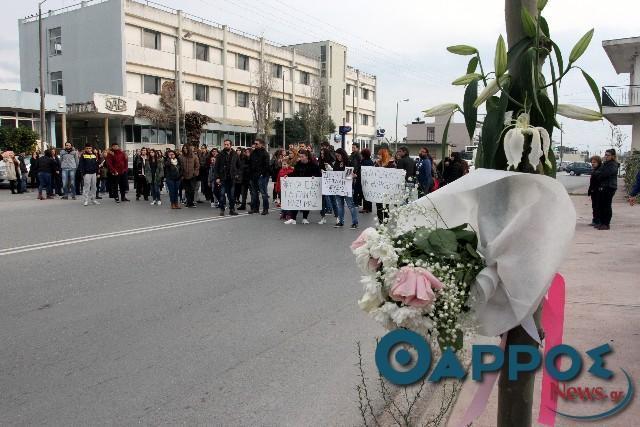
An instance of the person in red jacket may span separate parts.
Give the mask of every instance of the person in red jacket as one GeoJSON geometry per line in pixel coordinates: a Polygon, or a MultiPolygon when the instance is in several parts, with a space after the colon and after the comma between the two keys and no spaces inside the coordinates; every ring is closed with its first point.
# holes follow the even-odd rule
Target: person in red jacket
{"type": "MultiPolygon", "coordinates": [[[[285,157],[281,161],[281,166],[277,174],[276,182],[274,186],[275,193],[276,195],[276,199],[279,201],[281,200],[281,179],[290,174],[294,172],[294,168],[289,165],[289,159],[285,157]]],[[[289,219],[287,212],[283,210],[281,213],[280,219],[289,219]]],[[[280,207],[280,202],[277,202],[277,207],[280,207]]]]}
{"type": "Polygon", "coordinates": [[[130,201],[126,198],[126,193],[128,189],[128,160],[126,154],[122,151],[117,143],[113,143],[111,147],[111,153],[106,159],[107,166],[109,171],[110,187],[111,192],[110,197],[115,199],[116,203],[120,203],[120,200],[126,202],[130,201]],[[118,188],[120,192],[120,197],[118,197],[118,188]]]}

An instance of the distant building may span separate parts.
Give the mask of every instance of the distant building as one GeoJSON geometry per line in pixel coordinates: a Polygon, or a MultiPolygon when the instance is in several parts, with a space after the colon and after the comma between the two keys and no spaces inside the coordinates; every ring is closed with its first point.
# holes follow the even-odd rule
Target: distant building
{"type": "Polygon", "coordinates": [[[632,125],[632,139],[631,146],[632,150],[640,150],[640,36],[613,40],[604,40],[602,44],[617,74],[629,73],[629,86],[603,86],[602,93],[603,115],[615,125],[632,125]]]}
{"type": "MultiPolygon", "coordinates": [[[[45,45],[44,54],[46,93],[66,96],[68,105],[67,136],[76,146],[90,141],[100,146],[117,141],[130,150],[146,145],[162,146],[175,144],[174,127],[161,128],[135,114],[138,103],[156,108],[160,107],[160,90],[164,82],[182,76],[181,95],[184,111],[197,111],[216,120],[206,125],[200,141],[210,146],[220,145],[225,137],[244,147],[253,143],[256,132],[250,107],[261,63],[269,70],[273,79],[272,111],[276,117],[291,116],[310,104],[314,87],[322,88],[336,127],[352,120],[357,140],[366,146],[375,136],[377,86],[375,77],[349,67],[347,63],[347,47],[328,41],[290,46],[282,46],[211,21],[146,0],[90,0],[43,15],[45,45]]],[[[33,16],[19,21],[20,70],[22,90],[31,90],[38,85],[38,21],[33,16]]],[[[348,138],[349,148],[353,133],[348,138]]],[[[280,141],[272,141],[276,147],[280,141]]]]}
{"type": "MultiPolygon", "coordinates": [[[[448,116],[440,116],[435,118],[433,122],[426,122],[421,120],[417,120],[409,124],[405,125],[407,129],[407,136],[402,144],[408,147],[411,155],[417,155],[421,147],[427,146],[432,156],[437,159],[442,158],[442,140],[448,116]]],[[[447,155],[453,152],[463,152],[467,146],[473,145],[469,137],[465,123],[457,123],[452,121],[449,127],[447,141],[448,145],[447,150],[447,155]]]]}

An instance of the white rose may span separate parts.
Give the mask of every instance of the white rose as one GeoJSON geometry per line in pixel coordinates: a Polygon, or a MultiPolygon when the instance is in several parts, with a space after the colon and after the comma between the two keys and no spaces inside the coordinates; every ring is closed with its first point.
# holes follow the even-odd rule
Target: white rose
{"type": "Polygon", "coordinates": [[[377,294],[366,292],[363,296],[358,302],[359,307],[365,312],[370,313],[374,310],[378,309],[382,302],[382,301],[377,294]]]}

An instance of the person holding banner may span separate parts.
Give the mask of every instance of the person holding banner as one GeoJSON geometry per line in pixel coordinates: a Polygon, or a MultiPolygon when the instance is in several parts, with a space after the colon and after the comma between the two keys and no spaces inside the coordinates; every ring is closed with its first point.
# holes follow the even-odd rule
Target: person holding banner
{"type": "MultiPolygon", "coordinates": [[[[375,164],[376,167],[392,168],[396,169],[396,165],[385,143],[384,145],[379,148],[378,153],[378,158],[375,164]]],[[[376,203],[376,211],[379,223],[382,224],[389,216],[389,204],[376,203]]]]}
{"type": "MultiPolygon", "coordinates": [[[[310,153],[306,150],[300,150],[298,153],[298,160],[292,173],[287,176],[293,177],[317,177],[319,178],[323,175],[317,163],[310,161],[310,153]]],[[[290,219],[284,222],[284,224],[291,225],[295,225],[297,222],[297,216],[299,211],[294,210],[289,212],[290,219]]],[[[303,219],[302,224],[309,224],[308,218],[309,210],[302,210],[303,219]]]]}
{"type": "MultiPolygon", "coordinates": [[[[360,170],[363,166],[365,167],[370,166],[374,166],[374,162],[371,158],[371,153],[370,149],[366,148],[361,151],[362,158],[360,166],[360,170]]],[[[372,212],[372,202],[365,199],[363,194],[363,209],[358,212],[360,213],[364,213],[364,214],[372,212]]],[[[361,183],[360,173],[358,178],[360,183],[361,183]]],[[[360,185],[360,190],[362,190],[362,185],[360,185]]]]}
{"type": "MultiPolygon", "coordinates": [[[[358,229],[358,212],[352,197],[346,194],[342,195],[337,194],[334,196],[338,212],[338,221],[334,227],[335,228],[340,228],[344,226],[344,209],[345,201],[350,213],[352,225],[351,229],[358,229]]],[[[333,171],[344,171],[348,167],[350,171],[350,175],[347,180],[348,184],[353,188],[353,181],[354,177],[353,170],[349,161],[348,156],[345,150],[339,147],[335,152],[336,160],[333,166],[333,171]]]]}

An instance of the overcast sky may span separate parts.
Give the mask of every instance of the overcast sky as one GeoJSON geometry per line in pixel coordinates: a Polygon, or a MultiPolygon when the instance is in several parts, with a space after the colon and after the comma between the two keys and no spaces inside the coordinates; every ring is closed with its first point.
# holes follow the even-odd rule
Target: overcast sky
{"type": "MultiPolygon", "coordinates": [[[[506,35],[504,27],[504,0],[471,1],[467,0],[359,1],[329,0],[320,1],[300,0],[157,0],[162,4],[185,11],[282,44],[289,44],[330,39],[348,46],[348,64],[378,76],[378,126],[385,128],[389,137],[394,138],[396,100],[407,98],[411,101],[400,104],[399,137],[405,136],[404,124],[421,115],[422,110],[442,102],[462,102],[463,89],[451,86],[450,82],[465,73],[468,58],[450,54],[444,49],[451,44],[471,44],[480,50],[486,69],[492,69],[494,48],[498,34],[506,35]]],[[[640,0],[580,1],[550,0],[544,14],[550,25],[552,36],[567,56],[576,41],[590,28],[595,28],[595,34],[591,45],[578,64],[587,70],[599,85],[629,85],[629,74],[617,75],[602,48],[602,40],[640,36],[640,0]]],[[[4,29],[0,35],[0,88],[19,89],[19,62],[17,20],[37,11],[37,0],[3,1],[3,12],[0,16],[0,26],[4,29]]],[[[564,144],[599,152],[609,146],[609,122],[585,123],[564,119],[564,144]]],[[[560,93],[561,101],[595,109],[597,104],[578,70],[564,79],[560,93]]],[[[79,3],[75,0],[47,0],[44,10],[54,9],[79,3]]],[[[630,144],[630,127],[622,127],[627,136],[626,149],[630,144]]]]}

